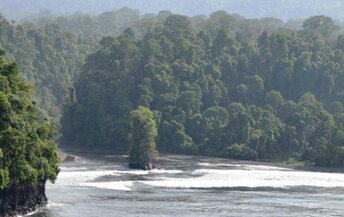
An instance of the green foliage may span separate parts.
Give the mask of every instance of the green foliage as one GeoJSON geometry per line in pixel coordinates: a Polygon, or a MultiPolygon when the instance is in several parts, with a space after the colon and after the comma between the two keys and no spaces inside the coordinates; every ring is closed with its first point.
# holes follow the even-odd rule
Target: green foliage
{"type": "Polygon", "coordinates": [[[339,30],[339,28],[331,18],[326,16],[313,16],[304,21],[303,26],[305,30],[306,31],[310,31],[314,34],[320,34],[321,36],[328,37],[332,35],[337,31],[339,30]]]}
{"type": "MultiPolygon", "coordinates": [[[[176,153],[212,155],[254,160],[277,159],[293,159],[313,162],[318,165],[343,166],[344,128],[344,116],[343,101],[344,83],[343,68],[344,64],[343,37],[325,33],[336,29],[333,21],[326,17],[313,17],[305,21],[304,30],[276,30],[281,21],[274,19],[266,19],[258,21],[241,20],[222,12],[213,13],[208,19],[199,20],[163,12],[157,18],[156,25],[143,37],[135,38],[133,31],[128,29],[118,37],[105,37],[100,42],[99,48],[88,57],[73,91],[64,111],[63,126],[63,138],[65,143],[82,144],[89,146],[107,146],[116,149],[126,149],[128,145],[127,136],[130,132],[130,111],[141,105],[151,109],[157,116],[157,148],[162,151],[176,153]],[[191,21],[199,23],[193,28],[191,21]],[[266,27],[271,24],[276,27],[270,29],[266,27]]],[[[6,109],[6,100],[1,98],[2,107],[6,109]]],[[[0,85],[5,87],[9,86],[0,79],[0,85]]]]}
{"type": "Polygon", "coordinates": [[[25,82],[20,79],[16,64],[5,61],[3,54],[0,57],[0,76],[4,85],[0,90],[0,112],[1,116],[0,121],[0,189],[4,189],[10,185],[15,185],[25,183],[32,183],[45,182],[47,179],[53,181],[57,178],[59,158],[56,146],[53,140],[53,132],[49,123],[40,124],[37,110],[32,98],[32,94],[31,87],[25,82]]]}
{"type": "Polygon", "coordinates": [[[161,149],[168,152],[193,153],[194,149],[193,145],[192,138],[185,133],[185,130],[184,125],[174,120],[170,122],[165,121],[162,124],[159,130],[159,141],[161,144],[161,149]]]}
{"type": "MultiPolygon", "coordinates": [[[[168,66],[164,64],[157,67],[152,61],[172,61],[176,64],[163,69],[168,70],[172,69],[192,83],[199,73],[195,57],[203,52],[205,47],[222,55],[226,51],[237,52],[233,38],[236,32],[247,36],[249,23],[243,22],[244,19],[230,15],[223,11],[215,12],[207,19],[192,18],[193,23],[189,17],[174,15],[167,11],[155,15],[151,14],[141,15],[138,11],[127,8],[105,12],[95,16],[78,13],[65,17],[46,14],[26,18],[19,25],[14,22],[9,22],[0,15],[0,44],[8,52],[10,59],[15,59],[21,67],[21,76],[35,86],[34,95],[41,117],[49,117],[54,127],[58,128],[62,117],[62,106],[68,98],[69,89],[79,76],[85,58],[90,51],[95,50],[99,47],[110,48],[115,42],[115,36],[125,36],[143,39],[157,30],[163,32],[162,37],[150,37],[142,46],[142,55],[148,65],[141,65],[163,74],[165,73],[161,68],[168,66]],[[197,46],[193,46],[194,41],[186,36],[193,34],[192,24],[203,30],[200,34],[197,46]],[[218,34],[218,40],[211,41],[210,35],[218,34]],[[94,43],[100,39],[99,45],[94,43]],[[211,43],[218,44],[211,47],[211,43]]],[[[258,30],[253,33],[247,41],[256,38],[261,30],[270,29],[275,25],[282,26],[277,20],[262,19],[255,21],[254,25],[259,26],[258,30]]],[[[167,83],[171,83],[171,77],[161,76],[156,73],[155,78],[150,81],[151,88],[168,88],[167,83]]],[[[215,98],[207,102],[217,105],[222,93],[217,85],[207,94],[208,98],[215,98]]],[[[149,106],[151,98],[148,94],[141,98],[140,104],[149,106]]],[[[102,65],[115,64],[121,62],[103,62],[100,58],[97,64],[102,65]]],[[[218,66],[211,66],[218,75],[221,71],[218,66]]],[[[0,88],[7,86],[0,77],[0,88]]],[[[149,87],[145,83],[142,87],[142,91],[147,91],[149,87]]],[[[128,51],[128,55],[135,54],[135,50],[128,51]]],[[[101,140],[100,143],[106,142],[108,144],[114,142],[101,140]]],[[[121,142],[125,141],[126,136],[122,137],[121,142]]],[[[247,63],[247,59],[243,58],[243,62],[247,63]]],[[[108,123],[113,122],[106,117],[108,123]]],[[[117,43],[122,44],[119,39],[117,43]]]]}
{"type": "MultiPolygon", "coordinates": [[[[58,126],[64,104],[61,130],[63,143],[91,147],[105,147],[117,150],[127,150],[130,143],[133,158],[147,160],[144,147],[155,156],[155,142],[158,150],[174,153],[211,155],[255,160],[274,159],[293,159],[313,162],[318,165],[343,166],[344,128],[344,36],[331,18],[324,16],[317,16],[306,19],[301,30],[283,29],[289,25],[273,18],[249,20],[220,11],[212,13],[208,18],[203,16],[187,17],[163,11],[156,15],[139,16],[139,12],[124,8],[117,11],[105,12],[96,16],[77,14],[66,17],[43,17],[18,25],[0,17],[0,45],[9,52],[8,58],[17,60],[21,67],[22,77],[36,86],[35,95],[41,119],[48,116],[52,117],[52,126],[58,126]],[[136,118],[142,118],[153,126],[150,131],[144,127],[137,128],[129,121],[133,110],[136,118]],[[133,131],[147,135],[149,139],[142,143],[133,131]],[[140,105],[154,111],[154,116],[140,105]]],[[[21,81],[17,64],[7,62],[1,56],[0,72],[0,187],[23,182],[34,182],[56,178],[58,157],[52,139],[53,133],[48,123],[38,124],[38,116],[30,95],[32,87],[21,81]]]]}
{"type": "Polygon", "coordinates": [[[158,155],[156,148],[155,140],[157,136],[157,128],[156,123],[154,119],[153,114],[149,109],[142,106],[139,106],[136,110],[131,111],[129,119],[130,124],[129,141],[129,161],[136,162],[151,163],[158,155]]]}
{"type": "MultiPolygon", "coordinates": [[[[59,26],[53,23],[41,26],[31,23],[26,23],[19,25],[14,23],[10,23],[0,15],[0,46],[7,51],[9,59],[15,59],[20,66],[21,76],[35,86],[35,90],[34,95],[38,105],[39,112],[42,117],[50,117],[54,126],[58,126],[62,114],[61,105],[63,104],[68,93],[68,88],[73,85],[74,79],[80,72],[80,68],[93,40],[86,41],[83,36],[79,36],[66,32],[59,26]]],[[[4,88],[8,85],[4,79],[0,77],[0,90],[4,88]]]]}
{"type": "Polygon", "coordinates": [[[236,144],[236,143],[234,144],[229,146],[225,149],[224,154],[225,157],[233,158],[237,159],[246,160],[257,160],[257,152],[248,147],[244,144],[236,144]]]}
{"type": "Polygon", "coordinates": [[[284,101],[283,97],[280,92],[273,90],[269,92],[266,95],[265,100],[267,104],[272,106],[273,108],[278,109],[281,105],[282,107],[282,105],[284,101]]]}

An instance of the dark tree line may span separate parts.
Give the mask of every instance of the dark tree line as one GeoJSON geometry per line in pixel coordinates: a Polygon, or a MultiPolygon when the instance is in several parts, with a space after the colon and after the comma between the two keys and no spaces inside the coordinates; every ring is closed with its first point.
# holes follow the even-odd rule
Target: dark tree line
{"type": "MultiPolygon", "coordinates": [[[[157,148],[162,152],[211,155],[243,159],[291,159],[309,161],[321,165],[344,165],[343,92],[344,36],[339,34],[339,29],[330,17],[318,16],[305,20],[302,30],[296,31],[282,29],[270,33],[266,31],[248,40],[241,40],[237,33],[233,35],[231,21],[216,22],[212,25],[214,32],[193,28],[188,17],[177,15],[169,15],[141,39],[135,38],[133,30],[127,29],[119,37],[104,37],[99,44],[100,48],[88,57],[65,109],[62,124],[63,139],[65,143],[96,147],[109,147],[120,150],[127,149],[128,141],[129,123],[128,119],[130,112],[140,105],[150,108],[153,112],[158,126],[157,148]]],[[[225,19],[227,15],[223,14],[220,20],[225,19]]]]}

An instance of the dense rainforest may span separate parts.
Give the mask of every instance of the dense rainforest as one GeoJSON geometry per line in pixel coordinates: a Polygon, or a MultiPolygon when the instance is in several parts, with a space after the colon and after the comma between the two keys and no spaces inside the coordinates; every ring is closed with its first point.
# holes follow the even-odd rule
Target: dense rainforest
{"type": "Polygon", "coordinates": [[[171,153],[196,154],[255,160],[280,159],[299,160],[312,162],[317,165],[344,166],[344,109],[343,105],[344,77],[344,36],[331,18],[323,16],[316,16],[305,20],[301,30],[282,29],[271,32],[264,31],[255,37],[247,38],[247,34],[234,33],[228,14],[220,13],[214,21],[210,17],[204,24],[208,24],[208,30],[193,28],[189,17],[178,15],[169,15],[147,32],[143,38],[136,38],[133,30],[128,28],[119,37],[103,37],[99,43],[99,49],[87,57],[79,78],[70,92],[70,98],[64,112],[62,124],[63,142],[88,147],[108,147],[118,150],[126,150],[128,145],[128,135],[130,130],[129,115],[138,105],[152,109],[158,127],[157,146],[158,150],[171,153]]]}
{"type": "Polygon", "coordinates": [[[284,22],[274,18],[249,19],[219,11],[206,16],[185,17],[164,10],[156,15],[152,14],[140,15],[138,11],[125,8],[120,10],[105,12],[99,15],[75,14],[67,17],[53,16],[30,17],[19,24],[0,18],[0,35],[1,45],[8,53],[7,58],[19,62],[23,77],[36,87],[35,96],[41,117],[51,117],[53,126],[59,127],[64,103],[64,107],[61,131],[63,144],[78,145],[99,148],[106,147],[118,150],[128,150],[128,136],[131,130],[129,120],[130,112],[141,105],[153,111],[158,130],[156,142],[158,150],[173,153],[196,154],[255,160],[282,159],[310,161],[320,165],[343,165],[344,148],[343,81],[343,61],[344,37],[341,30],[331,18],[324,16],[311,17],[302,23],[295,21],[284,22]]]}
{"type": "Polygon", "coordinates": [[[44,186],[47,180],[55,181],[59,170],[58,168],[59,158],[57,148],[53,139],[53,132],[49,122],[40,120],[35,104],[32,99],[32,86],[20,78],[17,64],[11,62],[7,62],[4,57],[5,51],[0,51],[0,151],[0,216],[11,216],[16,213],[23,214],[34,210],[37,205],[41,205],[47,202],[45,197],[44,186]]]}
{"type": "Polygon", "coordinates": [[[83,60],[87,53],[92,42],[88,40],[87,42],[73,34],[63,31],[57,24],[46,25],[40,28],[36,25],[32,23],[21,24],[11,23],[4,18],[0,16],[0,45],[7,51],[9,59],[17,61],[20,67],[22,77],[35,86],[35,101],[37,101],[39,110],[42,116],[51,118],[53,126],[57,127],[61,116],[61,105],[65,102],[65,97],[68,93],[68,88],[74,83],[74,78],[78,73],[83,60]]]}
{"type": "MultiPolygon", "coordinates": [[[[124,8],[119,10],[104,12],[98,15],[92,15],[77,13],[67,17],[50,15],[32,16],[25,19],[20,23],[10,22],[0,15],[0,45],[7,51],[9,59],[17,61],[21,69],[23,79],[27,80],[35,86],[35,98],[41,115],[50,119],[55,128],[59,127],[62,112],[62,108],[68,94],[68,90],[78,78],[85,58],[90,52],[98,48],[97,41],[106,36],[118,36],[122,34],[125,29],[130,28],[134,31],[136,38],[142,38],[149,32],[151,32],[155,25],[162,22],[172,13],[168,11],[162,11],[158,15],[150,14],[141,15],[138,11],[127,8],[124,8]]],[[[212,25],[220,25],[224,27],[230,25],[232,30],[232,36],[242,40],[254,40],[259,34],[265,30],[270,33],[275,31],[280,28],[299,28],[299,22],[290,22],[284,23],[280,20],[273,18],[254,19],[250,20],[237,16],[230,15],[223,11],[212,13],[208,18],[205,16],[196,16],[191,18],[192,26],[198,30],[204,30],[213,36],[216,32],[212,25]]]]}
{"type": "Polygon", "coordinates": [[[37,111],[36,105],[32,100],[32,86],[20,78],[17,64],[4,60],[5,51],[0,51],[0,108],[1,112],[0,129],[0,190],[9,186],[26,182],[35,183],[49,179],[55,181],[58,172],[57,165],[58,162],[57,149],[53,140],[53,132],[49,122],[45,121],[41,124],[37,111]]]}

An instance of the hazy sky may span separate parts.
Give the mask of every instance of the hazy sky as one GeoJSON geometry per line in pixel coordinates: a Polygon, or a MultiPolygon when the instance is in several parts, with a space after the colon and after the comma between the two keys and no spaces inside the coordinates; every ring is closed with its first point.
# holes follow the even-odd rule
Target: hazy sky
{"type": "Polygon", "coordinates": [[[170,10],[175,13],[191,15],[204,14],[208,14],[217,10],[225,10],[231,13],[236,13],[244,16],[248,18],[267,17],[275,17],[286,20],[292,18],[303,18],[315,15],[327,15],[340,20],[344,21],[344,0],[0,0],[0,12],[10,19],[19,19],[30,14],[37,13],[43,9],[47,9],[51,11],[55,14],[70,14],[75,12],[98,13],[114,9],[119,9],[126,6],[135,9],[139,10],[144,13],[156,13],[162,10],[170,10]]]}

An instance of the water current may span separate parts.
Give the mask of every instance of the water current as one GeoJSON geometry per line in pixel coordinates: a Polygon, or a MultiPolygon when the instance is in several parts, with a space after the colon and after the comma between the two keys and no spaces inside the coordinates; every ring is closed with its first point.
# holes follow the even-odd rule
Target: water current
{"type": "Polygon", "coordinates": [[[61,171],[55,184],[47,184],[47,195],[49,199],[49,205],[29,216],[36,217],[109,217],[121,216],[146,217],[154,216],[183,217],[210,217],[217,216],[230,217],[273,216],[284,217],[305,216],[309,217],[344,216],[344,173],[333,173],[305,171],[269,165],[261,165],[248,162],[243,162],[171,155],[163,157],[160,161],[161,170],[141,171],[128,169],[125,155],[94,155],[76,154],[76,161],[64,162],[61,166],[61,171]]]}

